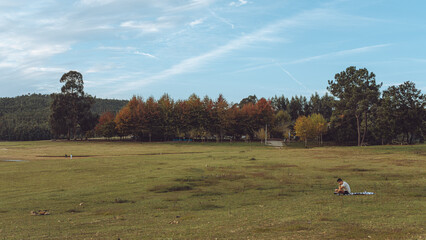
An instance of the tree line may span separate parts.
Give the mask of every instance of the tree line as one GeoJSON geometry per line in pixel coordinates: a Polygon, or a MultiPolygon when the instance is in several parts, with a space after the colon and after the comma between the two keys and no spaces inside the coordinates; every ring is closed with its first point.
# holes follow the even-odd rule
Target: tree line
{"type": "Polygon", "coordinates": [[[102,114],[96,128],[96,134],[109,138],[115,136],[131,136],[135,139],[143,141],[180,139],[185,138],[197,139],[202,141],[211,139],[216,141],[229,140],[261,140],[265,137],[291,140],[299,138],[305,141],[316,140],[320,143],[327,141],[332,141],[338,144],[351,144],[355,145],[405,143],[411,144],[417,141],[423,142],[426,129],[425,95],[415,87],[415,83],[407,81],[397,86],[392,86],[381,92],[382,84],[375,81],[375,74],[364,68],[349,67],[344,71],[336,74],[334,80],[330,80],[327,89],[332,95],[325,94],[322,98],[316,93],[311,96],[309,100],[303,96],[296,96],[289,99],[284,96],[275,96],[269,99],[262,98],[258,99],[255,95],[248,96],[237,103],[229,103],[221,94],[214,100],[207,96],[202,99],[193,93],[188,99],[175,101],[166,94],[157,100],[152,97],[145,99],[135,96],[115,115],[109,112],[102,114]]]}
{"type": "Polygon", "coordinates": [[[0,140],[30,140],[54,138],[64,138],[71,139],[93,137],[125,137],[140,141],[163,141],[178,140],[221,141],[261,140],[267,138],[310,141],[315,140],[320,144],[325,141],[348,145],[407,143],[423,142],[426,128],[425,95],[415,87],[414,83],[408,81],[381,91],[382,84],[375,81],[375,74],[364,68],[359,70],[352,66],[341,72],[336,74],[334,80],[328,80],[327,94],[320,96],[317,92],[308,99],[304,96],[295,96],[288,98],[283,95],[258,99],[255,95],[251,95],[236,103],[229,102],[221,95],[214,99],[207,96],[201,98],[195,94],[184,100],[174,100],[167,93],[158,99],[151,97],[144,99],[136,95],[129,101],[107,100],[101,101],[85,93],[82,74],[74,71],[64,74],[60,81],[64,84],[60,93],[51,94],[48,101],[38,95],[30,95],[39,107],[21,102],[21,109],[30,106],[19,116],[19,105],[7,98],[0,99],[0,140]],[[31,116],[38,116],[36,121],[32,121],[31,116]],[[105,101],[109,101],[115,106],[109,106],[105,101]]]}

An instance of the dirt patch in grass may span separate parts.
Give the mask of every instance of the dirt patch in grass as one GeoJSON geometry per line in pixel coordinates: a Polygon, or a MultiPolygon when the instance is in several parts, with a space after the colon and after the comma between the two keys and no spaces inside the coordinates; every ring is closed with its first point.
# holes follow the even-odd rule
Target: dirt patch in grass
{"type": "MultiPolygon", "coordinates": [[[[103,157],[130,156],[141,156],[164,155],[170,155],[189,154],[200,154],[205,152],[166,152],[164,153],[149,153],[131,154],[111,155],[72,155],[73,158],[77,158],[96,157],[103,157]]],[[[70,158],[70,156],[68,155],[38,155],[35,157],[48,158],[70,158]]]]}
{"type": "Polygon", "coordinates": [[[114,201],[114,203],[135,203],[135,201],[131,200],[124,199],[118,198],[117,197],[114,201]]]}
{"type": "Polygon", "coordinates": [[[242,174],[236,173],[223,173],[221,174],[217,174],[214,176],[213,177],[219,180],[234,181],[246,178],[246,176],[242,174]]]}
{"type": "Polygon", "coordinates": [[[223,193],[219,192],[209,191],[205,191],[207,192],[199,192],[195,193],[190,197],[204,197],[219,196],[223,195],[223,193]]]}
{"type": "Polygon", "coordinates": [[[374,171],[378,171],[374,169],[357,168],[353,168],[350,170],[357,172],[361,172],[374,171]]]}
{"type": "Polygon", "coordinates": [[[133,154],[134,155],[139,155],[137,156],[144,155],[171,155],[188,154],[197,154],[206,153],[204,152],[167,152],[163,153],[149,153],[133,154]]]}
{"type": "Polygon", "coordinates": [[[327,168],[323,170],[331,171],[335,171],[349,169],[355,165],[352,164],[346,164],[348,165],[344,165],[336,166],[331,168],[327,168]]]}
{"type": "Polygon", "coordinates": [[[192,208],[193,211],[198,211],[213,210],[221,208],[223,208],[223,206],[221,206],[209,203],[202,203],[198,205],[197,205],[192,208]]]}
{"type": "Polygon", "coordinates": [[[178,191],[188,191],[193,189],[193,186],[186,184],[179,184],[177,185],[161,185],[155,186],[149,190],[156,193],[158,193],[177,192],[178,191]]]}
{"type": "Polygon", "coordinates": [[[255,178],[270,179],[270,180],[272,179],[276,179],[276,177],[272,176],[270,173],[266,172],[267,173],[263,172],[256,172],[252,173],[249,173],[249,175],[255,178]]]}
{"type": "Polygon", "coordinates": [[[80,213],[83,211],[76,209],[68,209],[70,210],[66,210],[65,212],[70,213],[80,213]]]}
{"type": "Polygon", "coordinates": [[[280,197],[289,197],[294,196],[290,193],[284,192],[280,192],[280,194],[279,192],[277,196],[280,197]]]}
{"type": "Polygon", "coordinates": [[[282,168],[289,168],[298,167],[297,165],[291,164],[275,164],[271,165],[252,165],[244,166],[244,168],[246,168],[251,169],[249,168],[258,169],[275,170],[282,168]]]}
{"type": "Polygon", "coordinates": [[[212,186],[217,184],[218,183],[218,179],[212,176],[196,176],[194,177],[190,176],[186,176],[188,177],[174,179],[176,180],[175,181],[179,182],[182,184],[186,184],[190,186],[196,187],[197,186],[212,186]]]}
{"type": "Polygon", "coordinates": [[[426,156],[426,151],[415,151],[414,153],[418,155],[425,156],[426,156]]]}
{"type": "Polygon", "coordinates": [[[276,224],[270,224],[260,227],[254,229],[254,232],[259,233],[279,232],[294,232],[305,231],[310,229],[307,222],[297,221],[293,221],[289,222],[276,224]]]}
{"type": "MultiPolygon", "coordinates": [[[[70,158],[70,156],[68,155],[38,155],[35,157],[46,158],[70,158]]],[[[80,158],[95,157],[99,157],[103,155],[72,155],[73,158],[80,158]]]]}
{"type": "Polygon", "coordinates": [[[397,161],[393,161],[392,163],[397,166],[412,166],[419,162],[420,161],[414,160],[395,160],[397,161]]]}

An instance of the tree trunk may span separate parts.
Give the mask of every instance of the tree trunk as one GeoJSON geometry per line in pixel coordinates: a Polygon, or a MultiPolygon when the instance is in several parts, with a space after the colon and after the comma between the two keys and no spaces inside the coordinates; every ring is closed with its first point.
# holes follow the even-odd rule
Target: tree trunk
{"type": "Polygon", "coordinates": [[[360,117],[359,115],[355,115],[356,117],[357,122],[357,126],[358,142],[358,146],[361,146],[361,139],[360,128],[360,124],[359,117],[360,117]]]}
{"type": "Polygon", "coordinates": [[[365,138],[367,130],[367,112],[365,112],[364,116],[364,120],[365,122],[363,134],[361,142],[361,145],[365,144],[364,143],[365,138]]]}
{"type": "Polygon", "coordinates": [[[411,144],[409,145],[413,144],[414,138],[414,133],[412,133],[408,136],[410,136],[409,139],[408,144],[411,144]]]}

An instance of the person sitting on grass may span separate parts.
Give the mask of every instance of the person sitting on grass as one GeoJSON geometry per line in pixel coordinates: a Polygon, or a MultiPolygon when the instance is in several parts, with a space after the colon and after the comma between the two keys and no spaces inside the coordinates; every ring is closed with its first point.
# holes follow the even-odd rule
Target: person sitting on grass
{"type": "Polygon", "coordinates": [[[348,183],[343,181],[340,177],[338,180],[337,178],[337,183],[339,184],[339,188],[337,189],[335,189],[335,194],[350,194],[351,192],[350,187],[348,183]]]}

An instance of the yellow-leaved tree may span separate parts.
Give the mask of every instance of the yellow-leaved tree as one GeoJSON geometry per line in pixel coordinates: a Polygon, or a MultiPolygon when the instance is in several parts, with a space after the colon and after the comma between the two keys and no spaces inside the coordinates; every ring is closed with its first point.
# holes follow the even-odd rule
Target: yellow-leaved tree
{"type": "Polygon", "coordinates": [[[308,141],[317,138],[320,142],[322,145],[322,136],[327,130],[327,123],[323,116],[320,114],[313,114],[308,117],[304,116],[301,116],[297,118],[294,128],[298,137],[305,142],[305,147],[307,147],[308,141]]]}
{"type": "Polygon", "coordinates": [[[312,114],[309,118],[311,121],[314,129],[314,133],[316,136],[319,144],[322,145],[323,143],[322,138],[324,133],[325,134],[327,131],[327,122],[324,117],[320,114],[312,114]]]}

